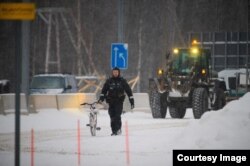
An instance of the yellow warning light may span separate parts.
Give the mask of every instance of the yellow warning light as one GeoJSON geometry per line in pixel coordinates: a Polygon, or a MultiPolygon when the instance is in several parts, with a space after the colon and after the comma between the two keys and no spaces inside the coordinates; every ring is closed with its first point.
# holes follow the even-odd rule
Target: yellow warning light
{"type": "Polygon", "coordinates": [[[193,40],[192,43],[192,45],[197,45],[198,44],[197,40],[193,40]]]}
{"type": "Polygon", "coordinates": [[[191,48],[191,53],[196,54],[198,54],[199,51],[198,48],[191,48]]]}
{"type": "Polygon", "coordinates": [[[204,69],[203,68],[201,72],[204,76],[206,74],[206,70],[204,69]]]}
{"type": "Polygon", "coordinates": [[[173,50],[174,54],[178,54],[179,52],[180,51],[176,48],[173,50]]]}

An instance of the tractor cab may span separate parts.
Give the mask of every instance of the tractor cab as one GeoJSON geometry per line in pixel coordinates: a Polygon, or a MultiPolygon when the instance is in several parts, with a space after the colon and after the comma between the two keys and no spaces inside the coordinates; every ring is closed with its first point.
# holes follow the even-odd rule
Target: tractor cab
{"type": "Polygon", "coordinates": [[[203,49],[195,47],[190,47],[192,48],[175,48],[172,55],[171,62],[169,68],[170,73],[176,76],[191,76],[196,75],[204,79],[208,76],[209,72],[209,62],[211,54],[209,49],[203,49]]]}

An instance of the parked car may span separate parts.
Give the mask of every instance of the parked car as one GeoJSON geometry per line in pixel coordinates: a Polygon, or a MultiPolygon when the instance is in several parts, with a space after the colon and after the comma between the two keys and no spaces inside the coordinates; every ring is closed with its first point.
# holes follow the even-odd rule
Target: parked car
{"type": "Polygon", "coordinates": [[[30,90],[30,94],[50,94],[69,93],[74,93],[78,92],[78,89],[76,80],[74,75],[66,74],[41,74],[33,76],[31,83],[30,90]]]}

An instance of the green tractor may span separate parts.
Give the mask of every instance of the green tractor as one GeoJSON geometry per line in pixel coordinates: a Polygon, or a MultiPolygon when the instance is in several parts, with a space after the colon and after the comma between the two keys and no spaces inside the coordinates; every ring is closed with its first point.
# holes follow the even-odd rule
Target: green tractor
{"type": "Polygon", "coordinates": [[[193,108],[193,114],[195,119],[199,119],[206,111],[213,110],[217,110],[222,108],[226,103],[225,96],[226,86],[224,81],[219,79],[217,73],[211,70],[210,66],[211,62],[211,53],[209,49],[194,47],[188,48],[178,48],[174,49],[171,55],[167,57],[166,69],[164,72],[161,68],[158,72],[158,77],[149,79],[149,100],[153,118],[166,118],[167,108],[169,108],[169,113],[172,118],[184,118],[187,108],[193,108]]]}

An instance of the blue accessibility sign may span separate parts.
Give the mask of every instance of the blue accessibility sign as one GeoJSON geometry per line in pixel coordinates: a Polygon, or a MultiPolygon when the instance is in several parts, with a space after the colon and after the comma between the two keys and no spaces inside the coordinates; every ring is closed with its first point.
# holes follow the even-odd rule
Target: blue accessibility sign
{"type": "Polygon", "coordinates": [[[117,67],[121,69],[127,69],[128,67],[128,44],[126,43],[112,43],[111,48],[111,68],[117,67]]]}

